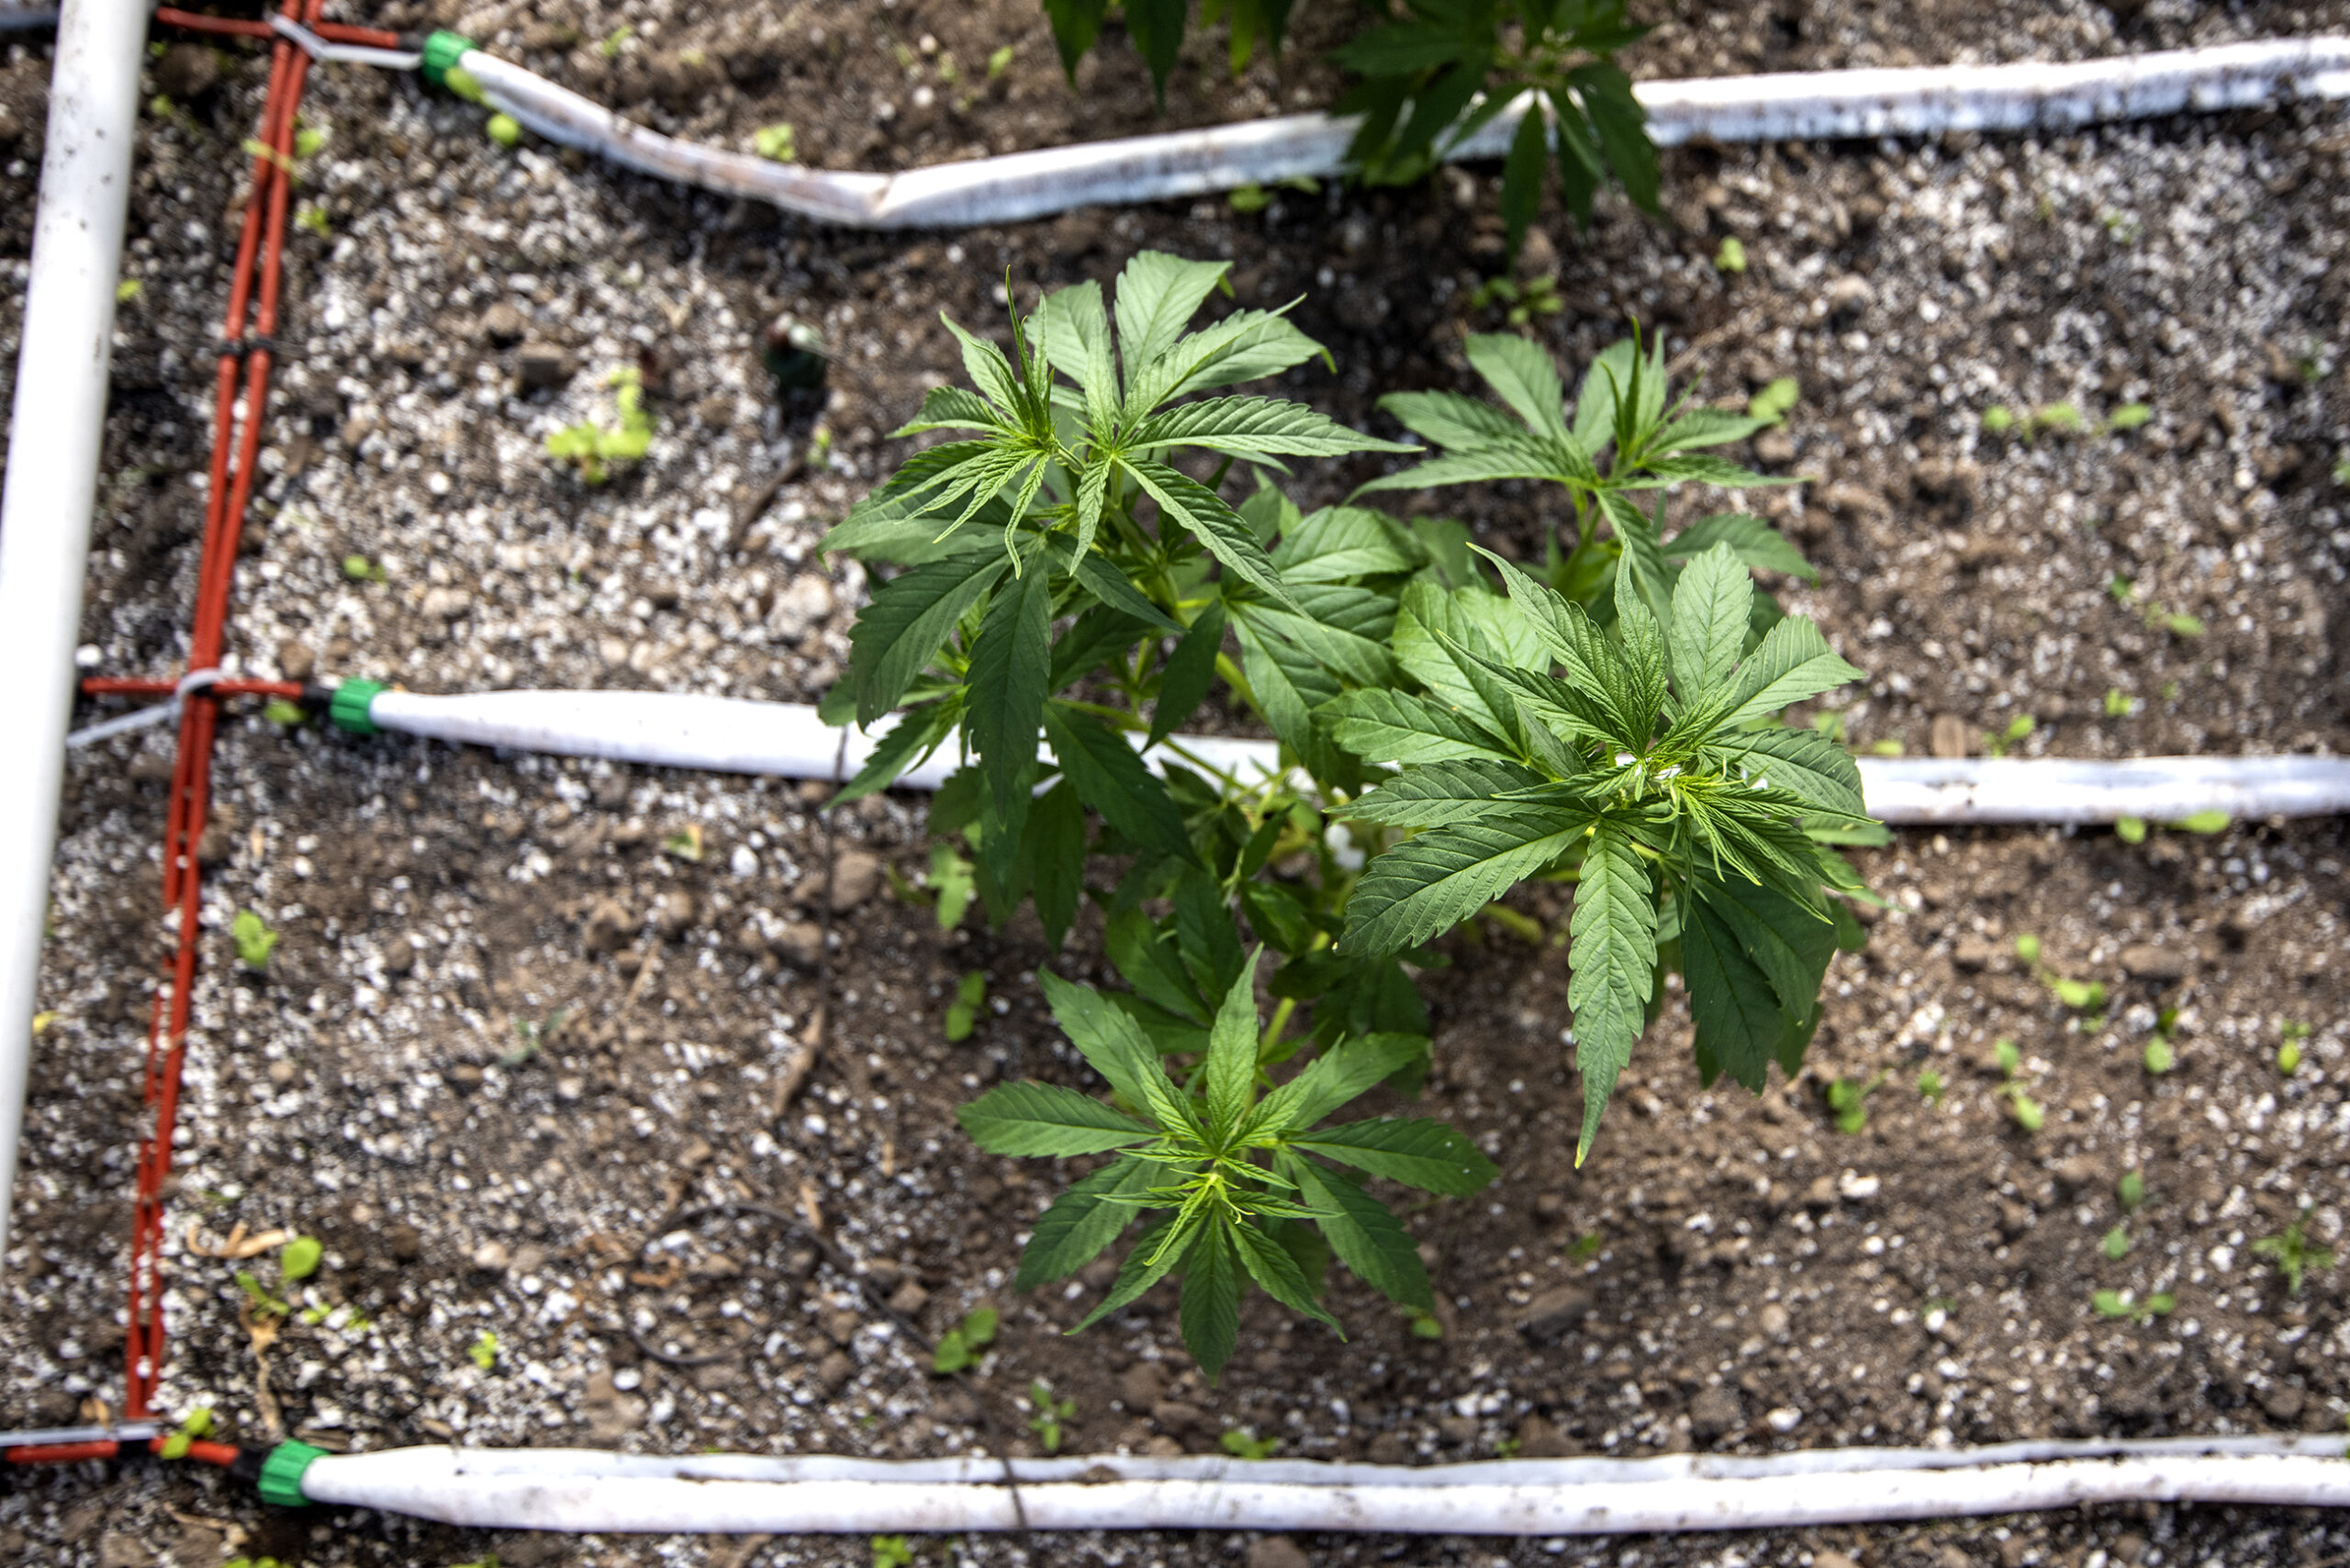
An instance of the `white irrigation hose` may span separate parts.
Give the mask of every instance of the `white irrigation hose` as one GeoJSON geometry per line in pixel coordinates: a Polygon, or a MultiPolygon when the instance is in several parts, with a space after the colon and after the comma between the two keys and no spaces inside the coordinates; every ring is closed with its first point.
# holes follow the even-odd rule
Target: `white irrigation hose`
{"type": "Polygon", "coordinates": [[[6,628],[11,667],[11,729],[20,752],[0,775],[0,1254],[5,1254],[49,893],[66,733],[74,695],[75,659],[105,413],[147,10],[146,0],[68,0],[60,22],[9,434],[9,459],[0,497],[0,628],[6,628]]]}
{"type": "MultiPolygon", "coordinates": [[[[852,729],[844,760],[841,730],[825,725],[814,707],[704,696],[632,691],[515,691],[436,696],[387,689],[375,692],[365,714],[375,727],[453,742],[648,764],[822,780],[855,775],[890,731],[886,722],[870,734],[852,729]]],[[[2110,763],[2047,759],[1858,759],[1870,815],[1895,823],[2177,822],[2215,810],[2238,820],[2350,812],[2350,758],[2283,756],[2244,757],[2157,757],[2110,763]]],[[[1282,767],[1274,742],[1180,734],[1145,757],[1204,765],[1249,783],[1270,776],[1282,767]]],[[[959,764],[952,738],[927,761],[900,778],[902,788],[936,789],[959,764]]]]}
{"type": "MultiPolygon", "coordinates": [[[[866,228],[941,227],[1015,221],[1082,207],[1158,200],[1343,172],[1356,121],[1315,113],[946,163],[892,174],[820,171],[669,138],[478,49],[457,62],[486,102],[549,140],[598,152],[628,168],[733,196],[759,198],[820,220],[866,228]]],[[[1645,83],[1635,88],[1656,143],[1858,138],[1990,129],[2070,129],[2096,122],[2267,104],[2286,98],[2350,98],[2350,37],[2259,41],[2072,63],[1877,69],[1645,83]]],[[[1532,95],[1446,152],[1452,160],[1502,156],[1532,95]]]]}
{"type": "Polygon", "coordinates": [[[1017,1462],[1016,1499],[997,1462],[869,1462],[714,1456],[655,1459],[577,1450],[497,1450],[421,1448],[315,1458],[299,1477],[310,1502],[364,1506],[463,1526],[593,1532],[946,1533],[1015,1529],[1234,1529],[1551,1536],[1795,1527],[1993,1514],[2134,1500],[2350,1506],[2350,1472],[2335,1439],[2244,1453],[2127,1451],[2135,1445],[2077,1445],[2077,1450],[2121,1456],[1984,1463],[1979,1456],[1930,1450],[1827,1450],[1774,1461],[1515,1461],[1434,1467],[1249,1463],[1219,1459],[1142,1461],[1113,1457],[1017,1462]]]}

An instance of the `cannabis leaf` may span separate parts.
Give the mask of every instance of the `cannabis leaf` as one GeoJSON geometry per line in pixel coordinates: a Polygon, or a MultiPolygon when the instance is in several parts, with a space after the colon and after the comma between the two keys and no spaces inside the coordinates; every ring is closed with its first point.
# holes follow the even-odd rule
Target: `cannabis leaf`
{"type": "Polygon", "coordinates": [[[986,1149],[1000,1154],[1067,1156],[1118,1150],[1119,1158],[1069,1187],[1036,1223],[1015,1282],[1023,1290],[1069,1275],[1101,1253],[1140,1217],[1146,1224],[1110,1291],[1077,1327],[1080,1330],[1124,1306],[1170,1272],[1182,1280],[1179,1321],[1187,1347],[1213,1382],[1237,1344],[1238,1303],[1250,1281],[1298,1314],[1339,1329],[1323,1302],[1322,1261],[1331,1254],[1387,1296],[1425,1311],[1434,1303],[1416,1244],[1394,1215],[1362,1185],[1370,1176],[1455,1196],[1477,1192],[1498,1172],[1460,1132],[1431,1119],[1382,1117],[1323,1126],[1324,1118],[1424,1055],[1425,1038],[1378,1033],[1338,1040],[1287,1081],[1265,1092],[1255,988],[1261,950],[1246,956],[1215,1006],[1187,1081],[1179,1082],[1131,1013],[1094,991],[1043,972],[1038,976],[1059,1026],[1114,1093],[1107,1105],[1063,1087],[1021,1082],[1001,1085],[957,1113],[964,1128],[986,1149]],[[1328,1253],[1311,1244],[1317,1231],[1328,1253]]]}

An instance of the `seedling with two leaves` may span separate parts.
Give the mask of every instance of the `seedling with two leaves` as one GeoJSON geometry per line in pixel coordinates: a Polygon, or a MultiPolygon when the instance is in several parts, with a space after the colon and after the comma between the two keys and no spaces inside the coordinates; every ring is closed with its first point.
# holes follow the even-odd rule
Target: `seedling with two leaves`
{"type": "Polygon", "coordinates": [[[948,1376],[978,1364],[997,1335],[1000,1320],[996,1308],[982,1305],[967,1314],[958,1324],[940,1338],[934,1350],[933,1372],[948,1376]]]}
{"type": "Polygon", "coordinates": [[[2330,1270],[2336,1260],[2331,1249],[2311,1239],[2306,1231],[2313,1211],[2311,1204],[2303,1204],[2293,1221],[2282,1233],[2253,1241],[2250,1251],[2271,1260],[2278,1276],[2286,1282],[2288,1295],[2297,1298],[2301,1294],[2306,1276],[2310,1271],[2330,1270]]]}

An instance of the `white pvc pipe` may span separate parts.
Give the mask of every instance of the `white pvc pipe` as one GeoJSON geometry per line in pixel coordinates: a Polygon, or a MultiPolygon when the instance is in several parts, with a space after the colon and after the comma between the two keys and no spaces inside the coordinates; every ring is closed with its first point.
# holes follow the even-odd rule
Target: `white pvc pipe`
{"type": "MultiPolygon", "coordinates": [[[[669,138],[478,49],[458,62],[489,105],[552,141],[592,151],[640,173],[773,203],[822,221],[872,228],[954,226],[1015,221],[1083,207],[1166,199],[1343,172],[1356,121],[1315,113],[966,161],[893,174],[821,171],[669,138]]],[[[2350,37],[2261,41],[2070,63],[1875,69],[1645,83],[1635,87],[1655,143],[1870,138],[1962,130],[2067,129],[2096,122],[2261,105],[2285,98],[2350,98],[2350,37]]],[[[1533,98],[1529,94],[1445,154],[1455,160],[1501,157],[1533,98]]]]}
{"type": "MultiPolygon", "coordinates": [[[[374,697],[368,715],[381,728],[453,742],[641,763],[804,778],[853,778],[895,721],[850,733],[844,759],[841,730],[825,725],[811,706],[642,691],[516,691],[437,696],[386,690],[374,697]]],[[[2244,820],[2350,812],[2350,758],[2283,756],[2244,757],[2156,757],[2108,763],[2053,759],[1858,759],[1869,814],[1888,823],[2106,823],[2128,817],[2165,823],[2215,810],[2244,820]]],[[[1203,763],[1252,784],[1281,767],[1276,743],[1221,736],[1181,735],[1146,754],[1146,761],[1203,763]]],[[[959,764],[959,748],[953,737],[926,761],[900,778],[901,788],[936,789],[959,764]]]]}
{"type": "Polygon", "coordinates": [[[102,439],[147,12],[146,0],[68,0],[60,21],[9,435],[9,460],[0,498],[0,617],[10,652],[11,731],[17,756],[0,773],[0,1254],[5,1254],[49,898],[65,735],[75,693],[74,663],[102,439]]]}
{"type": "Polygon", "coordinates": [[[1983,1463],[1984,1456],[1930,1450],[1831,1450],[1756,1461],[1519,1461],[1420,1468],[1110,1457],[1012,1462],[1019,1484],[1003,1484],[1004,1461],[872,1462],[712,1456],[643,1458],[590,1450],[470,1450],[442,1447],[319,1457],[300,1478],[309,1501],[371,1507],[456,1525],[592,1532],[945,1533],[1014,1529],[1244,1529],[1546,1536],[1795,1527],[1991,1514],[2135,1500],[2350,1506],[2350,1474],[2334,1439],[2229,1454],[2125,1445],[2071,1444],[2071,1451],[2118,1456],[1983,1463]]]}

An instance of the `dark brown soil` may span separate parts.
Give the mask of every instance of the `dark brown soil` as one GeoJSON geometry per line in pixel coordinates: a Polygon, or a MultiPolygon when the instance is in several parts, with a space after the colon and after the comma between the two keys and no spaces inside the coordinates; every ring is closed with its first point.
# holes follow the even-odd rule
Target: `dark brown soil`
{"type": "MultiPolygon", "coordinates": [[[[372,1321],[296,1325],[266,1353],[284,1429],[329,1445],[585,1443],[652,1451],[965,1452],[988,1426],[1028,1443],[1020,1399],[1042,1377],[1077,1410],[1077,1450],[1214,1450],[1226,1429],[1280,1438],[1281,1453],[1437,1461],[2028,1437],[2339,1430],[2350,1406],[2341,1271],[2319,1271],[2298,1299],[2250,1249],[2312,1204],[2308,1234],[2342,1252],[2350,857],[2341,823],[2242,823],[2128,846],[2105,833],[1909,833],[1859,857],[1891,909],[1841,960],[1811,1067],[1760,1100],[1700,1090],[1673,1005],[1579,1174],[1561,952],[1497,934],[1426,975],[1438,1067],[1421,1107],[1469,1128],[1504,1168],[1490,1193],[1414,1213],[1444,1296],[1440,1341],[1343,1284],[1348,1340],[1262,1300],[1244,1314],[1243,1350],[1217,1390],[1182,1361],[1168,1299],[1062,1338],[1106,1280],[1024,1301],[1005,1291],[1024,1226],[1079,1173],[978,1156],[951,1112],[1007,1074],[1085,1082],[1041,1014],[1038,965],[1098,979],[1094,926],[1048,956],[1028,922],[946,934],[867,871],[926,863],[919,796],[843,812],[832,844],[798,787],[227,726],[174,1229],[319,1236],[321,1305],[372,1321]],[[941,1380],[800,1234],[775,1221],[655,1227],[682,1204],[809,1209],[882,1295],[931,1336],[982,1303],[1003,1310],[992,1358],[941,1380]],[[2099,1028],[2011,957],[2016,935],[2042,938],[2044,965],[2111,992],[2099,1028]],[[285,935],[267,980],[238,979],[224,928],[253,906],[285,935]],[[946,1043],[946,993],[974,969],[1004,1010],[946,1043]],[[826,864],[842,853],[827,992],[800,925],[821,922],[826,864]],[[1823,1084],[1881,1081],[1857,1134],[1835,1129],[1823,1084]],[[2145,1324],[2098,1316],[2098,1290],[2177,1297],[2145,1324]],[[2037,1134],[2015,1122],[1993,1054],[2010,1039],[2037,1134]],[[2171,1009],[2177,1068],[2140,1065],[2171,1009]],[[2118,1260],[2116,1182],[2143,1172],[2118,1260]],[[2310,1026],[2290,1080],[2273,1053],[2287,1023],[2310,1026]]],[[[422,688],[637,685],[805,700],[835,678],[862,577],[821,577],[809,546],[902,452],[881,435],[957,370],[938,311],[1002,329],[1001,288],[1110,277],[1136,249],[1230,258],[1247,302],[1298,297],[1339,366],[1282,390],[1384,432],[1385,391],[1472,385],[1465,331],[1504,330],[1468,297],[1502,265],[1492,169],[1419,189],[1282,196],[1264,214],[1221,201],[966,233],[876,237],[810,230],[774,215],[482,139],[477,112],[361,73],[333,72],[310,102],[333,139],[307,186],[333,235],[298,237],[289,282],[293,366],[272,414],[285,467],[240,577],[237,648],[274,671],[295,642],[330,674],[422,688]],[[649,349],[666,377],[648,459],[599,491],[546,462],[551,422],[610,413],[593,374],[649,349]],[[758,326],[781,308],[823,322],[840,353],[821,404],[777,404],[758,377],[758,326]],[[791,480],[733,552],[705,518],[740,505],[822,418],[835,462],[791,480]],[[519,395],[495,300],[583,367],[554,393],[519,395]],[[391,582],[353,586],[339,571],[357,551],[391,582]]],[[[1590,235],[1547,226],[1521,262],[1562,310],[1529,325],[1572,372],[1637,318],[1716,398],[1801,381],[1786,434],[1755,460],[1811,481],[1768,498],[1823,571],[1785,595],[1872,676],[1841,715],[1854,743],[1978,748],[2020,713],[2034,755],[2344,750],[2345,138],[2338,116],[2297,112],[2179,120],[2052,140],[1684,151],[1667,159],[1669,222],[1607,207],[1590,235]],[[1986,434],[1981,410],[2072,404],[2091,427],[2134,400],[2130,434],[1986,434]],[[1726,234],[1750,257],[1742,276],[1712,264],[1726,234]]],[[[503,6],[463,21],[536,68],[670,128],[732,142],[791,118],[805,157],[887,167],[1161,124],[1130,52],[1096,60],[1073,100],[1025,0],[804,6],[503,6]]],[[[82,755],[72,777],[1,1335],[0,1422],[66,1421],[114,1394],[140,1056],[156,956],[160,741],[82,755]]],[[[248,57],[176,118],[150,119],[85,634],[108,671],[164,671],[181,655],[238,143],[262,76],[248,57]]],[[[305,1568],[341,1563],[861,1562],[862,1542],[568,1541],[267,1514],[219,1478],[120,1468],[16,1476],[0,1491],[0,1549],[29,1562],[210,1563],[264,1551],[305,1568]]],[[[2320,1563],[2350,1535],[2287,1510],[2132,1509],[1914,1527],[1565,1544],[1325,1539],[1306,1561],[1842,1564],[2320,1563]]],[[[1627,58],[1644,76],[1963,58],[2054,58],[2342,27],[2340,7],[1715,7],[1673,19],[1627,58]]],[[[174,1257],[173,1407],[257,1439],[267,1420],[227,1262],[174,1257]]],[[[1178,73],[1167,123],[1192,125],[1319,102],[1341,7],[1303,7],[1298,48],[1237,84],[1178,73]]],[[[45,59],[0,65],[0,250],[19,278],[45,59]]],[[[1296,1561],[1246,1538],[961,1542],[980,1562],[1296,1561]]],[[[1550,499],[1532,488],[1444,491],[1412,503],[1469,520],[1482,539],[1530,554],[1550,499]]],[[[1300,499],[1334,499],[1376,469],[1331,465],[1301,475],[1300,499]]],[[[1514,901],[1561,930],[1559,889],[1514,901]]]]}

